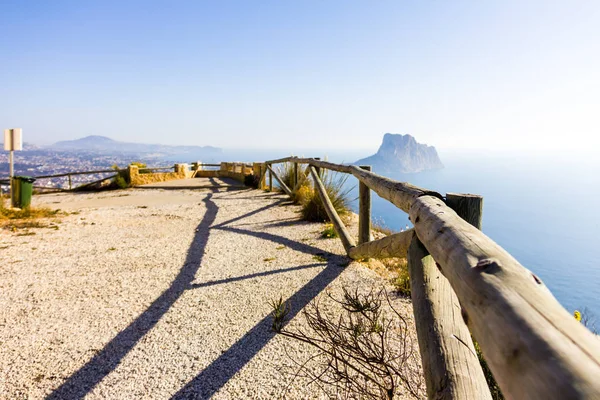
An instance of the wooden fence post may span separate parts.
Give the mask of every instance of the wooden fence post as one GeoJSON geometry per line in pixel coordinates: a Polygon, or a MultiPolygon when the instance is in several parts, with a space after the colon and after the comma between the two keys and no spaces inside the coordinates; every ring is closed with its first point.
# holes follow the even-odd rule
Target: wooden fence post
{"type": "MultiPolygon", "coordinates": [[[[491,399],[491,395],[484,375],[476,355],[470,332],[462,318],[460,303],[450,284],[438,268],[436,263],[415,235],[409,248],[408,256],[411,291],[419,345],[429,399],[491,399]]],[[[456,195],[456,202],[463,204],[462,212],[481,227],[481,201],[464,202],[458,199],[461,195],[456,195]]]]}
{"type": "MultiPolygon", "coordinates": [[[[321,168],[316,166],[314,166],[314,168],[317,173],[320,179],[322,177],[321,170],[321,168]]],[[[317,157],[313,159],[319,161],[320,159],[321,158],[317,157]]]]}
{"type": "MultiPolygon", "coordinates": [[[[366,185],[359,181],[359,238],[358,243],[360,244],[368,242],[371,240],[371,196],[370,189],[366,185]]],[[[359,167],[367,171],[371,171],[371,166],[364,165],[359,167]]]]}
{"type": "Polygon", "coordinates": [[[297,185],[299,179],[298,174],[298,164],[299,163],[295,162],[293,164],[293,180],[291,185],[292,189],[297,185]]]}
{"type": "Polygon", "coordinates": [[[271,166],[267,164],[267,168],[269,173],[269,192],[272,192],[273,190],[273,178],[272,173],[270,167],[271,166]]]}
{"type": "Polygon", "coordinates": [[[446,196],[446,205],[451,208],[463,219],[472,225],[481,230],[482,224],[483,201],[483,197],[478,195],[469,194],[447,193],[446,196]]]}
{"type": "Polygon", "coordinates": [[[72,181],[71,176],[69,173],[68,178],[69,190],[72,190],[72,181]]]}

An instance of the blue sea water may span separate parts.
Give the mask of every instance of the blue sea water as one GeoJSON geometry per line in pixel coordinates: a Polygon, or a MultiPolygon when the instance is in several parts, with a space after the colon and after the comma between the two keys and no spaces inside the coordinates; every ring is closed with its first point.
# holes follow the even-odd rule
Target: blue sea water
{"type": "MultiPolygon", "coordinates": [[[[590,157],[571,158],[567,155],[540,156],[485,154],[466,154],[442,154],[445,169],[414,174],[386,174],[390,178],[411,183],[444,194],[449,192],[475,193],[484,196],[483,232],[514,256],[520,263],[540,277],[563,306],[571,311],[585,308],[600,317],[600,267],[598,261],[600,222],[600,162],[590,157]]],[[[407,215],[388,202],[374,194],[372,202],[372,216],[375,221],[382,221],[390,228],[399,230],[411,225],[407,215]]]]}

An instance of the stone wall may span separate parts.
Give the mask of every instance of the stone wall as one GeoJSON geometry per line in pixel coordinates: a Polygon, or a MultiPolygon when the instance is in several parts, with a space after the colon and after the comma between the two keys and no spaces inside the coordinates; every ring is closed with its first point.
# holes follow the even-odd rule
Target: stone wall
{"type": "Polygon", "coordinates": [[[139,173],[139,166],[132,165],[128,166],[127,172],[131,186],[135,186],[157,182],[161,182],[179,179],[191,178],[193,173],[189,168],[187,164],[175,164],[174,168],[174,172],[160,173],[139,173]]]}

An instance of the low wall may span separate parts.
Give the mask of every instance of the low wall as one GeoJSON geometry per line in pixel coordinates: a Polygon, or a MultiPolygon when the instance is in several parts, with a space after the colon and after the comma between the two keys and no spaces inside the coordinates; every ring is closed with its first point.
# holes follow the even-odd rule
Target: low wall
{"type": "Polygon", "coordinates": [[[174,168],[174,172],[160,173],[146,173],[140,174],[138,166],[132,165],[128,166],[128,175],[131,186],[136,186],[158,182],[162,182],[179,179],[191,178],[192,174],[187,164],[175,164],[174,168]]]}

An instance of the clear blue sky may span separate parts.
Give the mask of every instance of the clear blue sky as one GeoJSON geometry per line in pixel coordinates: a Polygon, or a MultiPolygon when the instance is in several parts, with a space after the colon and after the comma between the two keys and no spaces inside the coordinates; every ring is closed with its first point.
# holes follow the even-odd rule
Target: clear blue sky
{"type": "Polygon", "coordinates": [[[126,141],[210,145],[232,148],[377,148],[384,132],[410,133],[420,141],[442,148],[531,148],[558,149],[579,146],[597,150],[600,146],[600,1],[300,1],[54,1],[0,1],[2,32],[0,39],[0,128],[23,127],[25,141],[45,143],[91,135],[104,135],[126,141]]]}

